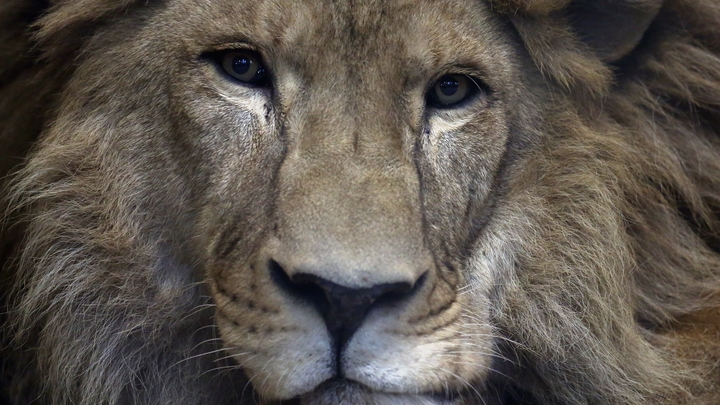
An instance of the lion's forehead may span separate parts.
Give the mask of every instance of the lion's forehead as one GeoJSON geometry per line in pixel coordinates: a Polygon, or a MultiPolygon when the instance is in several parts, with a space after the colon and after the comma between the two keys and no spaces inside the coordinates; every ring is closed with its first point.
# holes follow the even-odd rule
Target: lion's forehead
{"type": "MultiPolygon", "coordinates": [[[[380,71],[386,78],[398,75],[425,75],[453,65],[491,65],[500,59],[504,51],[498,33],[502,28],[498,18],[485,2],[469,0],[441,2],[427,0],[359,1],[342,2],[309,0],[302,1],[284,0],[251,1],[223,0],[173,0],[165,11],[173,18],[164,13],[157,21],[169,28],[193,51],[213,45],[241,42],[251,43],[270,58],[270,63],[283,64],[289,69],[308,78],[326,79],[330,76],[344,80],[355,78],[365,83],[380,71]]],[[[166,33],[155,31],[166,39],[166,33]]],[[[404,82],[413,80],[405,77],[404,82]]]]}

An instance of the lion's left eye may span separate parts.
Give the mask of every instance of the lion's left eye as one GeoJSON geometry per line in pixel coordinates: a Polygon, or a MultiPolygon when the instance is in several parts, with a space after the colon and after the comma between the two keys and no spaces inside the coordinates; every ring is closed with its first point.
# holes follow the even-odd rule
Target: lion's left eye
{"type": "Polygon", "coordinates": [[[443,76],[433,84],[432,88],[428,91],[427,98],[428,105],[437,108],[451,108],[468,99],[477,93],[480,89],[476,80],[466,75],[460,74],[449,74],[443,76]]]}
{"type": "Polygon", "coordinates": [[[267,84],[268,78],[267,70],[263,64],[261,58],[257,53],[247,50],[233,50],[220,53],[218,60],[224,72],[233,78],[241,82],[255,86],[262,86],[267,84]]]}

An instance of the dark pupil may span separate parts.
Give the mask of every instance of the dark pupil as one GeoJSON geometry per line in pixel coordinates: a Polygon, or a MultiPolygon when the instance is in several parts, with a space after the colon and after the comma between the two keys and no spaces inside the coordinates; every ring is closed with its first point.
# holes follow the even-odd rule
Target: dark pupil
{"type": "Polygon", "coordinates": [[[248,72],[253,62],[246,57],[242,56],[233,60],[232,67],[233,71],[239,75],[242,75],[248,72]]]}
{"type": "Polygon", "coordinates": [[[449,96],[454,95],[458,91],[459,85],[458,81],[452,78],[442,78],[439,84],[440,90],[444,95],[449,96]]]}

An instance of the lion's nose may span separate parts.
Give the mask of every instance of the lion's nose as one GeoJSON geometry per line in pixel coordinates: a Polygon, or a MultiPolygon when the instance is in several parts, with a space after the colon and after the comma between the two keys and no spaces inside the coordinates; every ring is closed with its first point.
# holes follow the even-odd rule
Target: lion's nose
{"type": "Polygon", "coordinates": [[[312,303],[323,316],[329,332],[336,342],[339,349],[347,342],[361,325],[370,308],[376,303],[397,301],[409,295],[424,277],[414,283],[410,282],[396,282],[379,284],[364,288],[350,288],[325,279],[317,275],[306,272],[295,272],[290,276],[276,261],[271,261],[270,267],[275,282],[285,290],[312,303]]]}

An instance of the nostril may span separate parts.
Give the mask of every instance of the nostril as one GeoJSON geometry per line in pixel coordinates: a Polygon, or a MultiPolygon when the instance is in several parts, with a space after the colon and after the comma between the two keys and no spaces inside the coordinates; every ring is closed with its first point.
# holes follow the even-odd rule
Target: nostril
{"type": "Polygon", "coordinates": [[[279,263],[274,260],[270,260],[269,267],[271,278],[275,284],[279,286],[283,290],[293,296],[305,299],[314,305],[321,314],[325,314],[329,309],[330,304],[327,299],[324,291],[320,286],[308,283],[297,283],[290,278],[284,268],[279,263]]]}
{"type": "Polygon", "coordinates": [[[415,283],[405,282],[384,283],[365,288],[350,288],[325,279],[312,273],[302,272],[289,275],[277,261],[271,260],[269,266],[273,281],[286,292],[294,296],[304,299],[314,305],[323,317],[329,332],[336,340],[339,347],[343,346],[360,326],[371,307],[379,301],[388,302],[401,299],[409,295],[423,283],[425,274],[415,283]]]}

